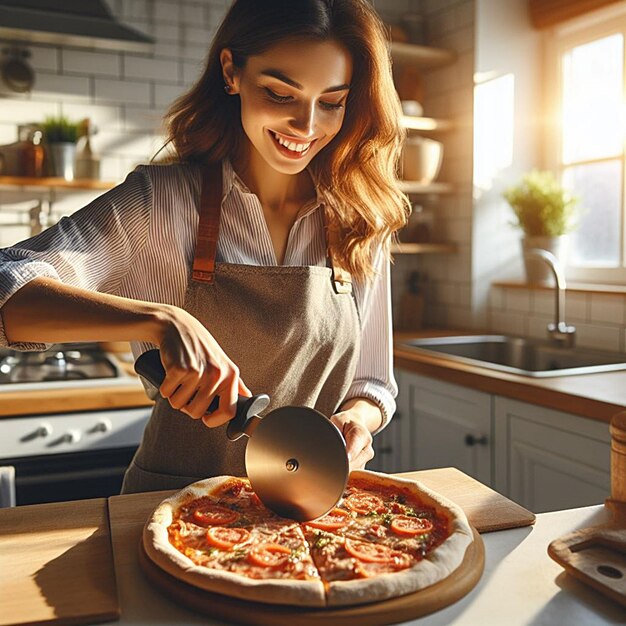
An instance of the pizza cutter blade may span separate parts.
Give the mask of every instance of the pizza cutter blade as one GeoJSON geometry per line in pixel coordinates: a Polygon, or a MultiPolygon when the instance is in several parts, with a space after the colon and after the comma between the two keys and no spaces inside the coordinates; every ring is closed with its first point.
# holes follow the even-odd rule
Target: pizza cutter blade
{"type": "MultiPolygon", "coordinates": [[[[312,408],[295,406],[279,407],[261,418],[257,414],[268,406],[270,399],[266,394],[259,394],[251,397],[239,396],[236,414],[227,426],[227,437],[234,441],[245,435],[249,437],[245,454],[246,471],[252,487],[264,505],[279,515],[301,521],[308,521],[323,515],[332,509],[341,498],[347,482],[349,467],[345,443],[341,432],[326,416],[312,408]]],[[[135,363],[135,371],[158,389],[166,374],[161,362],[159,351],[155,349],[142,354],[135,363]]],[[[209,413],[217,408],[219,400],[216,396],[209,408],[209,413]]]]}

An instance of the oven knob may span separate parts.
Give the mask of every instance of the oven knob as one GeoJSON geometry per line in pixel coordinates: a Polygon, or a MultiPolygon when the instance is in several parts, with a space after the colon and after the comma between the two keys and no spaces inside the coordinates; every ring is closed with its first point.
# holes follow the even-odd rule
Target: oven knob
{"type": "Polygon", "coordinates": [[[107,417],[98,421],[89,432],[95,433],[99,432],[104,433],[110,432],[113,427],[112,423],[107,417]]]}
{"type": "Polygon", "coordinates": [[[64,433],[61,438],[61,442],[70,443],[70,444],[79,442],[81,438],[81,432],[76,429],[71,429],[64,433]]]}
{"type": "Polygon", "coordinates": [[[38,427],[34,430],[22,436],[20,439],[21,442],[28,442],[32,441],[36,439],[49,437],[52,434],[53,430],[52,426],[46,422],[41,422],[38,427]]]}
{"type": "Polygon", "coordinates": [[[36,430],[35,432],[35,436],[44,438],[50,436],[53,430],[51,425],[46,422],[42,422],[36,430]]]}

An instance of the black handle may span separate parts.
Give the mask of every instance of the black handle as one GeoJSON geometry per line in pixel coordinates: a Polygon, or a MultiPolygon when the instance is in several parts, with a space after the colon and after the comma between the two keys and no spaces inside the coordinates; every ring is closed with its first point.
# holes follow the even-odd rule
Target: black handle
{"type": "Polygon", "coordinates": [[[486,435],[484,435],[478,438],[471,434],[467,434],[465,438],[465,443],[467,446],[484,445],[488,445],[488,439],[486,435]]]}
{"type": "MultiPolygon", "coordinates": [[[[245,428],[249,421],[268,406],[270,399],[267,394],[260,394],[250,397],[238,395],[236,414],[230,421],[227,428],[227,437],[233,441],[238,439],[245,434],[245,428]]],[[[158,390],[165,377],[166,373],[160,358],[160,353],[158,349],[152,349],[142,354],[136,361],[134,367],[136,373],[145,378],[158,390]]],[[[207,410],[208,415],[213,412],[219,407],[220,396],[215,396],[207,410]]]]}

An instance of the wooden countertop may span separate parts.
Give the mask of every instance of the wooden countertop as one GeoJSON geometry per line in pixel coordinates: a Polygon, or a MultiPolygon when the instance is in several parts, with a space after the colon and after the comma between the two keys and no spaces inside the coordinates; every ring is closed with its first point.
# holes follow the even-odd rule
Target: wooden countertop
{"type": "Polygon", "coordinates": [[[478,334],[486,334],[475,330],[422,329],[418,331],[394,333],[394,361],[395,367],[455,384],[466,386],[476,390],[507,397],[557,410],[583,416],[595,420],[609,422],[616,413],[626,408],[626,371],[622,371],[548,378],[532,378],[459,363],[441,357],[418,354],[399,346],[397,342],[410,338],[478,334]]]}
{"type": "Polygon", "coordinates": [[[14,391],[4,392],[0,390],[0,419],[28,415],[56,414],[81,411],[115,409],[149,406],[153,403],[148,397],[140,381],[132,371],[132,367],[126,364],[120,364],[128,376],[124,383],[117,382],[111,385],[101,384],[97,386],[80,388],[48,389],[29,391],[14,391]]]}

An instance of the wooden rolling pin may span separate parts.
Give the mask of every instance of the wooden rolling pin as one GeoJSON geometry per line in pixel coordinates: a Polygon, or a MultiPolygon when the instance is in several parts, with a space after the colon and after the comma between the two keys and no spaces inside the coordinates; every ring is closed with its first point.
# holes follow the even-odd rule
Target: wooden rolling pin
{"type": "Polygon", "coordinates": [[[626,607],[626,410],[614,416],[610,424],[611,442],[611,495],[605,502],[605,507],[610,510],[613,518],[606,525],[582,529],[554,541],[548,546],[548,554],[557,562],[563,566],[568,573],[626,607]]]}

